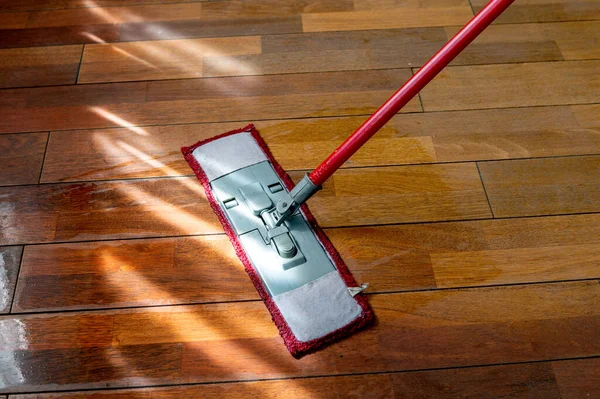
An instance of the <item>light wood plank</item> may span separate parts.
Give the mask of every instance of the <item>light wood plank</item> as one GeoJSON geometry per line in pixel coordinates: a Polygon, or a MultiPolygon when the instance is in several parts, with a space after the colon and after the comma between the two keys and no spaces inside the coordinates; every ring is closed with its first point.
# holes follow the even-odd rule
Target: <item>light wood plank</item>
{"type": "MultiPolygon", "coordinates": [[[[374,112],[400,84],[410,77],[410,70],[355,71],[306,74],[260,76],[124,83],[96,84],[45,88],[5,90],[0,101],[0,112],[6,113],[0,122],[0,132],[34,131],[127,126],[131,125],[255,120],[297,117],[368,114],[374,112]]],[[[414,99],[402,110],[406,112],[420,112],[419,99],[414,99]]],[[[131,129],[139,135],[144,135],[143,129],[131,129]]]]}
{"type": "MultiPolygon", "coordinates": [[[[347,162],[345,166],[377,166],[407,164],[594,154],[600,153],[600,121],[596,116],[599,111],[596,105],[561,107],[542,107],[397,115],[347,162]]],[[[144,127],[145,135],[134,134],[127,128],[76,131],[52,132],[42,175],[42,182],[111,179],[120,178],[188,175],[191,171],[177,149],[203,139],[241,127],[240,123],[210,124],[144,127]]],[[[324,159],[354,130],[367,118],[366,117],[322,118],[263,121],[255,123],[279,163],[287,170],[313,169],[324,159]]]]}
{"type": "Polygon", "coordinates": [[[447,1],[428,8],[414,7],[400,7],[395,9],[377,10],[368,10],[341,12],[302,14],[302,21],[303,32],[345,31],[352,30],[386,29],[455,25],[464,25],[473,15],[467,2],[463,2],[459,5],[447,3],[457,3],[454,1],[447,1]]]}
{"type": "MultiPolygon", "coordinates": [[[[0,0],[0,7],[4,12],[11,11],[24,11],[47,10],[78,8],[99,7],[110,7],[126,5],[138,5],[158,3],[162,4],[179,2],[179,0],[95,0],[92,2],[88,0],[7,0],[0,0]]],[[[202,1],[207,0],[190,0],[187,2],[202,1]]]]}
{"type": "Polygon", "coordinates": [[[585,156],[581,157],[554,158],[535,160],[521,160],[482,162],[479,166],[489,199],[495,216],[499,217],[555,214],[589,212],[595,212],[600,210],[600,156],[585,156]]]}
{"type": "Polygon", "coordinates": [[[139,42],[112,44],[99,44],[86,46],[80,73],[78,83],[115,82],[137,80],[148,80],[190,78],[203,77],[203,64],[205,57],[215,56],[229,58],[237,55],[254,54],[261,54],[261,41],[259,36],[247,36],[237,38],[193,39],[139,42]]]}
{"type": "Polygon", "coordinates": [[[13,374],[16,366],[33,370],[26,379],[9,381],[2,391],[46,391],[56,389],[58,380],[62,389],[100,388],[110,381],[111,387],[187,382],[206,382],[322,375],[335,368],[336,373],[382,372],[536,360],[597,355],[600,349],[596,336],[600,323],[599,307],[594,306],[600,293],[600,285],[596,282],[586,282],[438,291],[371,296],[370,300],[378,317],[378,325],[298,362],[286,352],[267,311],[260,301],[252,302],[98,312],[91,315],[72,313],[48,316],[23,316],[6,318],[2,321],[19,327],[27,338],[26,349],[16,337],[2,344],[9,362],[2,362],[3,369],[13,374]],[[51,338],[65,336],[60,342],[69,348],[46,350],[42,348],[55,345],[51,338]],[[9,357],[19,350],[18,364],[9,357]],[[106,337],[118,339],[107,344],[106,337]],[[36,372],[43,363],[44,373],[36,372]],[[130,341],[135,345],[117,345],[130,341]]]}
{"type": "Polygon", "coordinates": [[[586,359],[576,361],[552,362],[552,368],[557,381],[562,399],[579,398],[586,398],[595,397],[600,395],[600,358],[586,359]]]}
{"type": "MultiPolygon", "coordinates": [[[[597,1],[591,0],[520,0],[509,7],[505,13],[498,18],[498,23],[544,22],[565,21],[590,20],[595,20],[600,19],[600,6],[597,1]]],[[[475,10],[478,11],[486,5],[488,0],[471,0],[475,10]]]]}
{"type": "Polygon", "coordinates": [[[22,247],[0,247],[0,314],[7,313],[10,311],[12,304],[19,268],[21,261],[22,247]]]}
{"type": "Polygon", "coordinates": [[[0,185],[35,184],[39,179],[45,152],[48,133],[33,133],[29,134],[5,135],[0,135],[0,185]]]}
{"type": "MultiPolygon", "coordinates": [[[[7,211],[0,237],[0,243],[4,245],[25,243],[118,238],[149,237],[172,235],[204,234],[222,232],[200,186],[193,177],[35,186],[0,189],[7,211]]],[[[312,209],[322,226],[357,225],[490,217],[490,212],[475,164],[449,164],[405,167],[392,167],[372,169],[342,170],[312,202],[312,209]],[[406,207],[389,206],[398,201],[411,205],[406,207]]],[[[300,178],[301,174],[295,173],[295,177],[300,178]]]]}
{"type": "Polygon", "coordinates": [[[447,67],[420,93],[425,111],[495,108],[550,105],[593,103],[600,101],[600,78],[597,72],[600,67],[600,61],[582,61],[514,64],[447,67]]]}
{"type": "MultiPolygon", "coordinates": [[[[320,194],[312,198],[310,206],[316,218],[323,227],[353,226],[360,225],[402,223],[406,222],[486,218],[491,216],[476,168],[474,164],[448,164],[444,165],[433,165],[352,169],[340,171],[326,182],[320,194]]],[[[300,180],[303,174],[295,172],[292,176],[295,180],[300,180]]]]}

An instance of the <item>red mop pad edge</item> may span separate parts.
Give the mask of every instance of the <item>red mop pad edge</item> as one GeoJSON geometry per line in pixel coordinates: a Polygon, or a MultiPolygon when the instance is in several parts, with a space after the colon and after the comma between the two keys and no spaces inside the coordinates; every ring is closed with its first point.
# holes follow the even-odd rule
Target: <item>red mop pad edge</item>
{"type": "MultiPolygon", "coordinates": [[[[357,331],[370,325],[374,320],[374,314],[365,296],[359,292],[354,298],[363,310],[358,317],[348,324],[319,338],[304,342],[298,340],[281,314],[275,303],[266,290],[260,277],[247,256],[237,236],[233,230],[225,214],[213,194],[208,177],[192,154],[195,149],[210,142],[221,138],[240,133],[250,133],[264,153],[278,175],[284,183],[289,191],[294,187],[293,181],[277,162],[266,144],[252,123],[242,128],[230,131],[198,142],[192,146],[180,148],[184,157],[194,172],[203,187],[210,204],[222,225],[246,271],[270,313],[273,321],[277,327],[285,345],[294,358],[300,358],[352,334],[357,331]]],[[[355,287],[357,283],[333,245],[324,232],[319,226],[307,205],[303,203],[301,211],[335,265],[339,274],[346,286],[355,287]]]]}

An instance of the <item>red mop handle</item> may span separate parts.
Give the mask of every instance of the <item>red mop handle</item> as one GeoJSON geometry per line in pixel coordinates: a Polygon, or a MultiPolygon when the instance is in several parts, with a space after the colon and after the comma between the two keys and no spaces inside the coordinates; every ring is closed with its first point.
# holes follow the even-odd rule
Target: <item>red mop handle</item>
{"type": "Polygon", "coordinates": [[[317,186],[322,184],[404,106],[415,96],[489,25],[507,8],[512,4],[515,0],[492,0],[449,41],[390,98],[325,160],[309,175],[310,180],[317,186]]]}

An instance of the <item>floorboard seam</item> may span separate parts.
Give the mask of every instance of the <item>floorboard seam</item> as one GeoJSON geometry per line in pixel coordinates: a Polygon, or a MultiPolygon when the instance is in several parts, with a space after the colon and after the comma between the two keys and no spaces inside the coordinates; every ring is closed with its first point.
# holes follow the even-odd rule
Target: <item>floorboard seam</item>
{"type": "Polygon", "coordinates": [[[82,48],[79,63],[77,71],[75,78],[75,81],[73,85],[78,85],[78,82],[80,73],[82,66],[83,58],[86,44],[84,43],[82,46],[82,48]]]}
{"type": "Polygon", "coordinates": [[[495,218],[493,209],[486,188],[485,183],[480,170],[479,166],[479,162],[475,162],[478,173],[483,190],[485,194],[488,205],[493,219],[495,218]]]}
{"type": "MultiPolygon", "coordinates": [[[[47,132],[47,138],[45,147],[43,155],[42,162],[40,169],[39,176],[38,174],[37,184],[30,184],[33,185],[40,185],[43,172],[43,170],[45,162],[50,139],[51,132],[47,132]]],[[[4,187],[5,186],[0,186],[0,187],[4,187]]]]}
{"type": "Polygon", "coordinates": [[[13,309],[15,302],[17,291],[17,286],[19,282],[20,274],[25,251],[25,246],[23,246],[22,249],[16,276],[15,280],[14,289],[10,304],[9,313],[9,314],[13,314],[13,309]]]}

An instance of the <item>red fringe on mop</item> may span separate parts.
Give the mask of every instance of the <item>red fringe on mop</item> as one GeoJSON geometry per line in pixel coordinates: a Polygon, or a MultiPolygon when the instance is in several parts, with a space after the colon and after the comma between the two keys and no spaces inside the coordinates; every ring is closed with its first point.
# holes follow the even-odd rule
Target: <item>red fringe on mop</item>
{"type": "MultiPolygon", "coordinates": [[[[208,200],[221,223],[245,269],[269,311],[289,352],[298,359],[345,337],[371,324],[374,319],[374,315],[364,295],[359,294],[354,297],[362,309],[361,315],[350,323],[322,337],[306,342],[299,341],[293,333],[274,302],[267,292],[261,279],[249,260],[238,238],[212,192],[208,178],[192,154],[195,149],[214,140],[228,136],[244,132],[250,133],[259,146],[263,150],[274,169],[286,186],[291,191],[295,184],[276,161],[262,138],[254,126],[250,124],[244,128],[233,130],[199,142],[189,147],[182,147],[182,153],[203,186],[208,200]]],[[[354,287],[358,285],[352,275],[336,250],[316,221],[305,203],[300,209],[332,260],[345,284],[350,287],[354,287]]]]}

